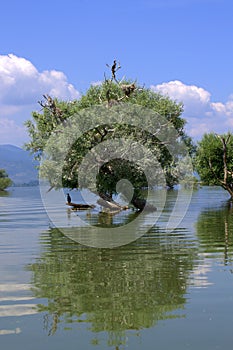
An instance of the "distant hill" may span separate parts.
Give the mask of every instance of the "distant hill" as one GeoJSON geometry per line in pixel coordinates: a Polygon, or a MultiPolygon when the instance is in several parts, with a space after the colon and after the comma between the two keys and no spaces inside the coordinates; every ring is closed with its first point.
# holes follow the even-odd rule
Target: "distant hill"
{"type": "Polygon", "coordinates": [[[33,183],[32,184],[38,180],[38,171],[35,167],[38,163],[34,161],[32,156],[29,152],[22,149],[13,145],[0,145],[0,168],[5,169],[8,175],[13,181],[15,185],[20,185],[24,184],[33,183]]]}

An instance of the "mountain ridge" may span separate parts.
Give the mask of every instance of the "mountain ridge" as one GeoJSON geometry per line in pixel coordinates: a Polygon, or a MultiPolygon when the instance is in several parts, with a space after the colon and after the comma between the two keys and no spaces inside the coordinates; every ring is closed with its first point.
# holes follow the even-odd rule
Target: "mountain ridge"
{"type": "Polygon", "coordinates": [[[36,183],[38,180],[38,171],[36,167],[39,163],[34,160],[32,155],[27,151],[17,146],[10,144],[2,144],[0,147],[0,168],[5,169],[9,177],[11,178],[15,185],[19,185],[31,183],[36,183]]]}

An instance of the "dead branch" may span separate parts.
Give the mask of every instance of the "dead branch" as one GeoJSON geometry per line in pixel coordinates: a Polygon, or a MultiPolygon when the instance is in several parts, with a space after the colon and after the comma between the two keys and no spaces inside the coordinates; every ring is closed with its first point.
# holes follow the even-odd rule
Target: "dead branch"
{"type": "Polygon", "coordinates": [[[107,84],[112,82],[114,80],[121,89],[123,93],[123,96],[117,96],[117,98],[112,98],[111,90],[111,86],[110,83],[107,89],[106,93],[106,97],[108,105],[108,107],[112,107],[114,104],[118,103],[126,98],[129,98],[131,95],[135,90],[141,91],[144,89],[144,85],[142,88],[138,88],[135,82],[127,84],[122,83],[123,79],[122,78],[119,82],[116,77],[116,73],[121,67],[120,63],[119,62],[118,64],[116,60],[114,60],[112,65],[106,64],[107,67],[111,69],[111,72],[112,76],[110,80],[107,79],[105,73],[104,75],[105,83],[107,84]]]}
{"type": "Polygon", "coordinates": [[[61,109],[57,107],[55,102],[53,98],[47,94],[47,95],[44,94],[43,96],[45,100],[45,102],[41,101],[38,101],[39,105],[44,109],[46,109],[50,111],[53,115],[61,120],[62,114],[63,114],[61,109]]]}
{"type": "Polygon", "coordinates": [[[132,92],[133,93],[136,89],[136,84],[134,83],[130,84],[121,84],[120,86],[125,95],[126,98],[129,98],[132,92]]]}
{"type": "Polygon", "coordinates": [[[107,103],[108,101],[108,106],[111,107],[115,104],[118,103],[126,98],[129,98],[132,93],[136,90],[136,86],[135,83],[129,84],[122,84],[118,83],[118,84],[123,92],[124,94],[124,95],[115,99],[111,98],[111,89],[109,88],[106,93],[107,103]]]}
{"type": "Polygon", "coordinates": [[[223,184],[227,184],[228,169],[227,166],[227,143],[229,142],[230,136],[229,134],[226,141],[225,138],[220,135],[216,134],[217,137],[221,140],[223,149],[223,159],[224,173],[224,177],[223,184]]]}
{"type": "Polygon", "coordinates": [[[209,157],[208,161],[209,167],[215,178],[222,186],[223,188],[227,188],[227,182],[224,180],[226,179],[222,180],[220,179],[215,172],[212,165],[211,159],[209,157]]]}

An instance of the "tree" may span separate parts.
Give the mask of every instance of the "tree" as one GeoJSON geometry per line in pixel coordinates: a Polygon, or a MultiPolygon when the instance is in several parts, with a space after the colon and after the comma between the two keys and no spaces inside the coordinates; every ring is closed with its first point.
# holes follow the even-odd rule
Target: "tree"
{"type": "Polygon", "coordinates": [[[198,144],[197,150],[196,161],[195,161],[197,170],[204,185],[218,185],[227,190],[233,199],[233,135],[230,133],[223,135],[218,135],[213,133],[209,133],[204,135],[202,139],[198,144]]]}
{"type": "Polygon", "coordinates": [[[6,189],[8,187],[12,185],[12,181],[8,176],[8,175],[4,169],[0,169],[0,191],[2,191],[6,189]]]}
{"type": "MultiPolygon", "coordinates": [[[[185,120],[181,116],[183,109],[183,105],[172,100],[170,98],[141,87],[134,82],[128,80],[120,81],[116,79],[116,72],[120,69],[120,65],[115,62],[110,68],[112,76],[99,85],[91,86],[86,93],[78,100],[67,102],[54,99],[44,94],[44,101],[38,102],[42,107],[42,113],[32,112],[33,119],[26,122],[31,141],[25,147],[34,153],[37,159],[41,159],[45,149],[48,156],[41,168],[41,175],[49,179],[51,188],[65,187],[70,188],[86,187],[96,192],[105,199],[112,200],[112,196],[117,193],[116,185],[122,178],[130,181],[134,189],[134,194],[129,199],[131,203],[139,209],[143,209],[147,201],[141,198],[141,189],[152,185],[161,184],[173,187],[181,176],[180,168],[176,166],[185,153],[182,143],[192,150],[192,144],[184,131],[185,120]],[[84,180],[80,182],[81,165],[86,156],[91,153],[92,157],[85,169],[84,180]],[[92,174],[98,167],[98,173],[95,178],[96,182],[96,189],[91,188],[92,174]],[[101,149],[102,157],[97,154],[96,150],[100,144],[107,145],[101,149]],[[131,151],[138,161],[134,162],[127,156],[131,151]],[[109,156],[110,148],[115,148],[111,160],[109,156]],[[147,173],[152,181],[148,184],[148,177],[144,175],[147,173]],[[127,138],[127,142],[115,142],[127,138]],[[140,125],[146,125],[143,131],[140,125]],[[78,137],[73,138],[75,131],[78,137]],[[141,147],[136,148],[140,142],[141,147]],[[92,124],[94,118],[96,123],[92,124]]],[[[128,194],[126,190],[124,194],[127,198],[128,194]]]]}

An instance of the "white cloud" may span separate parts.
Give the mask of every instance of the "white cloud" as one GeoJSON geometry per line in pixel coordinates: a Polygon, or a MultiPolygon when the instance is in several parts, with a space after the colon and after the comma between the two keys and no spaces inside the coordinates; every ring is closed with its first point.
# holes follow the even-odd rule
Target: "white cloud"
{"type": "Polygon", "coordinates": [[[3,144],[12,144],[22,146],[28,139],[27,133],[25,127],[22,125],[18,125],[14,120],[6,118],[0,118],[0,143],[3,144]]]}
{"type": "Polygon", "coordinates": [[[100,80],[98,81],[91,82],[91,85],[94,86],[101,86],[103,83],[104,82],[100,80]]]}
{"type": "MultiPolygon", "coordinates": [[[[40,72],[37,69],[31,62],[24,58],[9,53],[9,55],[0,55],[0,143],[10,143],[21,146],[26,142],[28,138],[23,122],[31,117],[31,111],[40,109],[37,101],[42,99],[42,95],[46,94],[63,99],[70,100],[78,98],[80,95],[73,85],[69,83],[64,73],[56,70],[47,70],[40,72]]],[[[210,92],[198,86],[185,84],[179,80],[175,80],[157,85],[150,86],[152,90],[167,95],[178,102],[183,102],[184,106],[184,112],[183,117],[187,120],[186,129],[188,134],[196,139],[200,139],[204,132],[214,132],[223,133],[233,129],[233,94],[229,97],[227,102],[213,101],[210,92]]],[[[97,85],[102,82],[93,82],[92,85],[97,85]]]]}
{"type": "Polygon", "coordinates": [[[56,70],[39,72],[32,63],[24,58],[18,57],[12,54],[6,56],[0,55],[0,104],[5,105],[22,105],[35,103],[43,94],[47,93],[55,97],[66,99],[66,98],[71,99],[78,98],[79,94],[73,85],[69,84],[66,77],[63,72],[55,71],[56,70]]]}
{"type": "Polygon", "coordinates": [[[0,103],[0,116],[5,116],[15,114],[19,112],[22,108],[21,106],[11,105],[1,105],[0,103]]]}
{"type": "Polygon", "coordinates": [[[180,81],[176,80],[154,86],[150,87],[154,91],[156,91],[169,96],[173,99],[177,100],[179,102],[183,102],[184,106],[184,110],[186,114],[193,117],[199,115],[203,111],[209,108],[210,104],[210,93],[200,87],[193,85],[186,85],[180,81]]]}
{"type": "Polygon", "coordinates": [[[183,117],[187,120],[186,129],[188,134],[196,139],[200,139],[204,133],[213,132],[224,133],[230,131],[233,126],[233,98],[231,95],[226,103],[212,101],[210,92],[200,87],[193,85],[187,85],[180,81],[176,80],[156,85],[152,85],[151,89],[156,92],[159,92],[170,97],[178,102],[182,102],[184,106],[184,110],[183,117]]]}
{"type": "Polygon", "coordinates": [[[31,117],[31,111],[38,109],[38,105],[37,101],[42,99],[42,94],[48,94],[57,98],[70,100],[78,98],[80,95],[73,85],[68,82],[64,73],[55,70],[39,72],[31,62],[24,58],[11,54],[7,55],[0,55],[0,124],[1,128],[0,133],[0,143],[12,143],[18,145],[22,145],[21,140],[25,140],[26,134],[25,128],[23,126],[23,122],[31,117]],[[15,136],[15,142],[12,141],[14,134],[15,136]]]}

